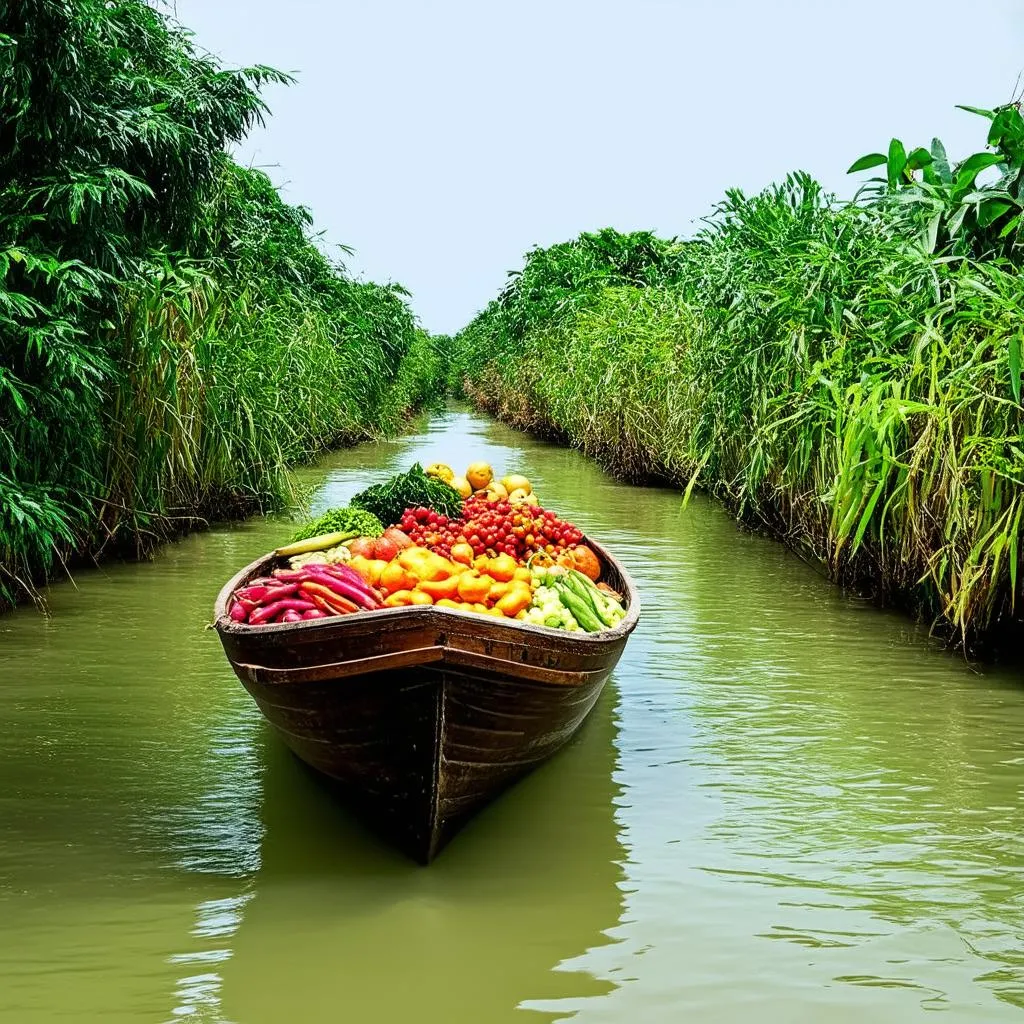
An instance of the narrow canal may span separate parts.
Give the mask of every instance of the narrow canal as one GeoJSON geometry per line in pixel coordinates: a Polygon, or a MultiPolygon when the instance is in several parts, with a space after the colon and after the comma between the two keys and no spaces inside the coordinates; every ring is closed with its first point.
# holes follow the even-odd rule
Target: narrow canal
{"type": "Polygon", "coordinates": [[[528,438],[485,418],[454,409],[396,441],[341,452],[301,475],[321,510],[419,459],[463,465],[477,458],[528,474],[545,502],[609,545],[634,573],[643,594],[644,617],[598,707],[574,744],[476,818],[428,870],[405,861],[363,831],[272,736],[230,671],[208,622],[215,593],[232,571],[289,535],[289,524],[268,519],[214,530],[166,547],[152,564],[108,566],[51,590],[52,620],[24,608],[0,621],[0,1022],[146,1022],[490,1024],[570,1019],[582,1022],[908,1022],[942,1011],[949,1021],[1018,1021],[1024,1002],[1024,682],[1009,671],[979,670],[940,650],[907,620],[845,597],[778,545],[743,533],[712,503],[698,499],[683,513],[677,492],[620,485],[578,455],[528,438]]]}

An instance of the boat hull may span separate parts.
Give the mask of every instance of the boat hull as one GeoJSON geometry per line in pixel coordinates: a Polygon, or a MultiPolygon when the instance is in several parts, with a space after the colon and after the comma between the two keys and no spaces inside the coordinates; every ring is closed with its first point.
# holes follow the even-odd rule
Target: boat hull
{"type": "MultiPolygon", "coordinates": [[[[221,591],[216,626],[235,673],[273,727],[299,758],[334,781],[349,802],[378,830],[418,862],[428,863],[476,811],[567,743],[584,722],[619,659],[640,611],[633,593],[624,623],[600,635],[569,634],[431,606],[387,609],[375,613],[254,629],[229,622],[225,607],[232,591],[273,566],[271,555],[245,569],[221,591]]],[[[627,592],[633,589],[622,569],[610,561],[608,576],[627,592]]]]}

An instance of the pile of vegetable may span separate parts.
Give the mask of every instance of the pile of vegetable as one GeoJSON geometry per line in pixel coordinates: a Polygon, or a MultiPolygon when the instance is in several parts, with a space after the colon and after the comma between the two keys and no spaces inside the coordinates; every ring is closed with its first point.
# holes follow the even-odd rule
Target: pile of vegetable
{"type": "Polygon", "coordinates": [[[235,592],[228,613],[233,621],[254,626],[333,617],[382,607],[381,594],[373,588],[355,571],[340,565],[311,565],[298,570],[275,569],[270,576],[254,580],[235,592]]]}
{"type": "Polygon", "coordinates": [[[442,480],[425,472],[417,462],[407,473],[396,475],[386,482],[369,488],[356,495],[351,502],[352,507],[370,512],[383,523],[396,524],[406,509],[413,507],[427,507],[448,516],[461,515],[462,497],[458,491],[442,480]]]}
{"type": "Polygon", "coordinates": [[[384,533],[384,527],[376,515],[362,508],[350,507],[330,509],[321,516],[306,523],[293,537],[293,542],[302,541],[334,533],[344,533],[351,537],[363,536],[376,537],[384,533]]]}
{"type": "Polygon", "coordinates": [[[524,619],[529,622],[554,628],[582,629],[588,632],[597,632],[606,628],[613,628],[624,618],[625,612],[620,597],[608,588],[597,584],[579,570],[556,566],[549,569],[534,571],[535,588],[533,601],[524,619]]]}
{"type": "Polygon", "coordinates": [[[614,628],[626,616],[621,597],[600,579],[602,564],[578,528],[541,507],[528,478],[512,475],[497,483],[488,464],[474,463],[461,478],[445,465],[418,466],[356,496],[351,507],[329,511],[299,531],[298,539],[275,553],[290,564],[234,593],[229,612],[234,621],[254,626],[314,619],[393,607],[425,605],[518,620],[533,626],[591,633],[614,628]]]}

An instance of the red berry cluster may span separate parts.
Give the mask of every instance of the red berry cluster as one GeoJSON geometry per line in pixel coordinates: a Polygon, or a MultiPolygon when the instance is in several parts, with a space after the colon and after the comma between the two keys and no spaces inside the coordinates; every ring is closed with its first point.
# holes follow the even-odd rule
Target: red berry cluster
{"type": "Polygon", "coordinates": [[[549,554],[556,555],[581,541],[584,535],[578,528],[561,520],[552,511],[522,504],[512,504],[506,501],[492,503],[482,499],[469,499],[464,506],[463,534],[477,554],[489,552],[510,554],[522,560],[534,552],[544,550],[549,554]]]}
{"type": "Polygon", "coordinates": [[[450,519],[432,509],[418,507],[404,512],[399,524],[400,529],[417,545],[429,548],[446,557],[450,557],[452,544],[461,539],[463,524],[462,519],[450,519]]]}
{"type": "Polygon", "coordinates": [[[464,504],[462,530],[464,540],[470,544],[476,555],[505,553],[521,559],[523,555],[523,550],[514,533],[512,510],[518,507],[506,501],[492,502],[478,498],[470,498],[464,504]]]}
{"type": "Polygon", "coordinates": [[[446,557],[450,557],[452,545],[459,542],[469,542],[476,555],[507,553],[522,561],[538,550],[555,556],[579,543],[584,536],[578,528],[559,519],[553,512],[536,507],[504,501],[490,502],[481,498],[471,498],[463,504],[464,519],[451,519],[431,509],[420,507],[406,510],[398,525],[415,544],[427,547],[446,557]]]}

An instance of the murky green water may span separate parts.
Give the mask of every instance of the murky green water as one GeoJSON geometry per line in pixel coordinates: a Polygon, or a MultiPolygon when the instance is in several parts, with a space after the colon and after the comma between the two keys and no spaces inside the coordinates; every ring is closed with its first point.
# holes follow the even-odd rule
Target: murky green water
{"type": "Polygon", "coordinates": [[[936,649],[907,621],[844,598],[776,544],[740,533],[719,509],[701,500],[681,515],[676,493],[618,485],[577,455],[530,440],[482,418],[456,413],[434,419],[425,433],[336,455],[306,476],[324,507],[416,459],[463,464],[478,457],[531,476],[543,498],[620,553],[640,584],[646,610],[611,685],[575,744],[480,815],[428,870],[413,866],[366,834],[272,736],[227,667],[215,634],[203,630],[221,580],[290,531],[269,521],[216,530],[167,547],[153,564],[109,567],[51,591],[52,620],[25,609],[0,620],[0,1016],[5,1022],[319,1022],[485,1024],[569,1019],[585,1022],[906,1022],[941,1010],[951,1022],[1017,1020],[1024,1004],[1024,682],[1008,672],[978,672],[936,649]]]}

